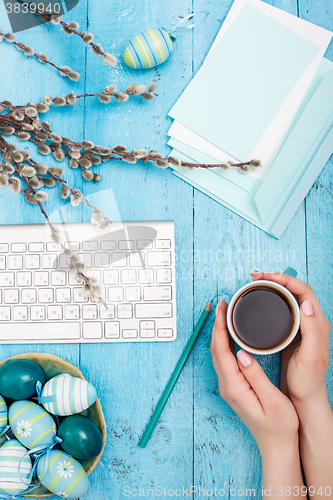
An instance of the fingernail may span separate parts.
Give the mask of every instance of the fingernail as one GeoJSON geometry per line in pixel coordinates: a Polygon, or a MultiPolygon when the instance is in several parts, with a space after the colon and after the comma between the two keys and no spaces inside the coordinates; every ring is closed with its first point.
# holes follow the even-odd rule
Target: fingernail
{"type": "Polygon", "coordinates": [[[239,350],[237,353],[237,358],[240,364],[245,368],[249,367],[252,363],[252,358],[247,352],[243,350],[239,350]]]}
{"type": "Polygon", "coordinates": [[[216,313],[217,316],[220,307],[223,301],[223,299],[221,298],[218,303],[216,307],[215,313],[216,313]]]}
{"type": "Polygon", "coordinates": [[[261,272],[257,270],[253,271],[255,272],[250,273],[251,277],[254,279],[262,274],[261,273],[261,272]]]}
{"type": "Polygon", "coordinates": [[[303,312],[306,316],[312,316],[313,314],[313,309],[310,300],[307,299],[302,303],[301,308],[303,312]]]}

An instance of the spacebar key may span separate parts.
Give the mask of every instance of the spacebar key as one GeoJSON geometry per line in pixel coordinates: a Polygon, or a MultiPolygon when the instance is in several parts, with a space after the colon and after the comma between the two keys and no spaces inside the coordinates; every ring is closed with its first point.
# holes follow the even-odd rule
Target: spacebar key
{"type": "Polygon", "coordinates": [[[136,318],[172,318],[172,303],[152,304],[146,304],[140,303],[135,305],[135,314],[136,318]]]}
{"type": "Polygon", "coordinates": [[[50,342],[54,341],[55,342],[63,340],[80,339],[80,322],[68,322],[54,323],[50,322],[44,323],[39,323],[0,323],[0,341],[5,340],[3,341],[11,340],[15,343],[20,340],[34,340],[50,342]]]}

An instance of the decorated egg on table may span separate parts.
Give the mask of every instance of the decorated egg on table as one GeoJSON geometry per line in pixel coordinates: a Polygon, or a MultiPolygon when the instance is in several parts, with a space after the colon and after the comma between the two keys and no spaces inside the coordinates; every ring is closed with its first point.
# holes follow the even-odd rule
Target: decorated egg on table
{"type": "Polygon", "coordinates": [[[80,378],[74,377],[68,374],[61,374],[49,380],[44,386],[39,400],[46,410],[52,414],[62,416],[71,415],[82,412],[93,404],[97,397],[96,390],[93,385],[80,378]]]}
{"type": "Polygon", "coordinates": [[[0,393],[6,398],[14,400],[21,400],[30,398],[36,394],[36,383],[39,381],[42,385],[45,383],[46,379],[45,373],[42,367],[33,361],[26,359],[12,359],[5,362],[0,368],[0,393]]]}
{"type": "Polygon", "coordinates": [[[64,419],[59,426],[58,435],[62,440],[60,444],[64,451],[68,453],[72,456],[78,459],[89,459],[94,458],[100,454],[103,448],[103,440],[101,432],[94,422],[87,417],[82,415],[72,415],[64,419]]]}
{"type": "Polygon", "coordinates": [[[166,61],[170,56],[174,48],[173,38],[168,32],[163,29],[148,29],[135,36],[126,47],[123,55],[124,61],[128,66],[134,69],[147,69],[155,67],[166,61]]]}
{"type": "Polygon", "coordinates": [[[7,425],[8,420],[7,407],[6,403],[3,397],[0,394],[0,433],[2,433],[6,427],[7,425]]]}
{"type": "Polygon", "coordinates": [[[44,408],[30,401],[24,400],[26,401],[16,401],[10,406],[8,414],[12,431],[17,439],[25,446],[30,449],[40,445],[47,446],[52,444],[56,435],[56,426],[52,416],[47,413],[44,408]]]}
{"type": "Polygon", "coordinates": [[[26,491],[30,484],[30,475],[32,468],[30,456],[26,455],[27,449],[15,439],[12,439],[5,442],[0,449],[0,488],[6,493],[11,496],[19,495],[25,491],[26,491]]]}
{"type": "Polygon", "coordinates": [[[49,462],[47,466],[47,470],[45,470],[45,464],[46,456],[44,455],[39,459],[37,467],[37,474],[39,479],[46,488],[56,495],[68,498],[77,498],[85,495],[88,489],[88,478],[85,471],[80,463],[68,454],[58,450],[51,450],[49,457],[49,462]]]}

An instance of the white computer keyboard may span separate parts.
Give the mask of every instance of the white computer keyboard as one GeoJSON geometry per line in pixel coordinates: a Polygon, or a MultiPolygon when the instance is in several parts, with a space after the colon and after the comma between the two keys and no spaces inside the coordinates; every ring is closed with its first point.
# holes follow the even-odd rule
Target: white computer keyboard
{"type": "Polygon", "coordinates": [[[82,285],[68,269],[68,257],[63,254],[60,246],[54,244],[50,237],[50,229],[45,225],[0,226],[0,343],[65,343],[171,341],[176,338],[176,320],[174,226],[172,221],[114,223],[108,232],[99,233],[91,223],[71,223],[64,225],[55,225],[65,236],[65,246],[71,248],[86,265],[86,275],[96,277],[104,288],[107,307],[97,304],[83,293],[82,285]]]}

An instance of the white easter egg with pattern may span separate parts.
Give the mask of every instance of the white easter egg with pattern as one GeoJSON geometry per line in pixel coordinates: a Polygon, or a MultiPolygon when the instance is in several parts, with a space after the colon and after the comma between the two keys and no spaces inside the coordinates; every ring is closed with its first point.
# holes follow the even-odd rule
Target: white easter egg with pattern
{"type": "Polygon", "coordinates": [[[9,407],[9,421],[12,431],[17,439],[26,447],[30,449],[40,445],[47,446],[52,444],[56,435],[56,425],[51,415],[46,412],[44,408],[28,400],[23,400],[21,401],[16,401],[9,407]]]}
{"type": "Polygon", "coordinates": [[[74,377],[68,374],[61,374],[49,380],[43,387],[40,401],[46,410],[54,415],[65,416],[76,414],[82,412],[93,404],[97,397],[96,390],[93,385],[80,378],[74,377]],[[44,402],[43,399],[48,397],[49,401],[44,402]]]}
{"type": "Polygon", "coordinates": [[[32,468],[31,460],[27,454],[27,450],[19,441],[12,439],[5,442],[0,449],[0,488],[6,493],[11,496],[18,495],[26,491],[30,484],[30,475],[32,468]]]}
{"type": "Polygon", "coordinates": [[[8,415],[7,406],[5,401],[2,395],[0,395],[0,432],[1,434],[4,430],[8,422],[8,415]]]}
{"type": "Polygon", "coordinates": [[[40,459],[37,468],[37,474],[39,479],[46,488],[56,495],[67,498],[77,498],[85,495],[88,489],[88,478],[85,471],[79,462],[69,455],[59,450],[51,450],[49,458],[49,462],[47,470],[45,470],[45,454],[40,459]]]}

